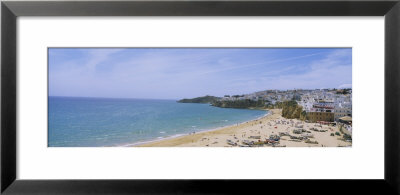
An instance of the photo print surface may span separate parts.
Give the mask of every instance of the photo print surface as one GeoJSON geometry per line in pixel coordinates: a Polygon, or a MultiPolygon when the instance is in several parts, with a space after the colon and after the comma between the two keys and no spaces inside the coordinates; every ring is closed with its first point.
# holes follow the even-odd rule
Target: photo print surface
{"type": "Polygon", "coordinates": [[[352,48],[347,48],[48,48],[48,147],[55,147],[352,147],[352,48]]]}

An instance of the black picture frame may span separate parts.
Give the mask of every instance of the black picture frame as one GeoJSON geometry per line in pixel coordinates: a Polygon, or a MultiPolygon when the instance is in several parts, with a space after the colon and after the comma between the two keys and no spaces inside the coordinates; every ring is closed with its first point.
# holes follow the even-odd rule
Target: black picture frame
{"type": "Polygon", "coordinates": [[[225,1],[221,0],[195,1],[180,0],[164,1],[106,1],[1,1],[1,8],[1,174],[1,193],[6,194],[147,194],[236,194],[241,193],[249,194],[254,193],[291,194],[304,192],[328,194],[360,194],[365,193],[400,194],[400,156],[400,119],[400,58],[400,5],[399,0],[345,0],[335,1],[313,0],[291,0],[225,1]],[[17,85],[16,81],[17,61],[16,57],[17,45],[17,20],[18,16],[385,16],[385,160],[385,170],[384,179],[380,180],[24,180],[16,179],[16,144],[17,85]],[[317,191],[313,188],[305,187],[310,184],[326,190],[322,193],[317,191]]]}

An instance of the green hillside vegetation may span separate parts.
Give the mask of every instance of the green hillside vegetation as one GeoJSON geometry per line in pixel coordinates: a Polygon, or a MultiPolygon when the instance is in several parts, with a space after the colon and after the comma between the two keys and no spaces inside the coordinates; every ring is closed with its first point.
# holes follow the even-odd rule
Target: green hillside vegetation
{"type": "Polygon", "coordinates": [[[250,108],[261,109],[282,109],[282,116],[289,119],[295,119],[306,120],[306,113],[303,109],[302,106],[298,105],[295,100],[280,102],[275,103],[277,104],[272,104],[268,101],[262,100],[254,101],[249,99],[237,100],[223,100],[219,97],[211,96],[202,96],[204,97],[199,97],[191,99],[184,99],[177,101],[180,103],[211,103],[212,106],[224,108],[239,108],[246,109],[250,108]]]}
{"type": "Polygon", "coordinates": [[[341,94],[345,95],[350,93],[350,90],[353,90],[350,88],[347,88],[343,89],[336,89],[338,90],[334,89],[335,90],[337,94],[341,94]]]}
{"type": "Polygon", "coordinates": [[[306,112],[304,111],[303,110],[302,106],[298,105],[296,101],[292,100],[291,101],[279,102],[278,102],[274,105],[268,105],[268,108],[277,108],[282,109],[282,116],[289,119],[295,119],[306,120],[306,112]]]}
{"type": "Polygon", "coordinates": [[[232,100],[234,101],[224,100],[216,101],[212,102],[212,106],[220,107],[225,108],[265,108],[265,103],[267,103],[263,100],[254,101],[249,99],[245,99],[243,100],[232,100]]]}
{"type": "Polygon", "coordinates": [[[208,96],[199,97],[190,99],[182,99],[176,102],[183,103],[211,103],[213,102],[221,99],[220,97],[210,96],[206,95],[208,96]]]}

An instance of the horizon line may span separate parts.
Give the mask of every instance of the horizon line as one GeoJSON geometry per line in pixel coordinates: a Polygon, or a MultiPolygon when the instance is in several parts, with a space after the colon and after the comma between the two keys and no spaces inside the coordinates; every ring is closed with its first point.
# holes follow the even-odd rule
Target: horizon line
{"type": "Polygon", "coordinates": [[[68,96],[52,95],[48,95],[48,97],[57,97],[74,98],[90,98],[107,99],[140,99],[161,100],[180,100],[178,99],[174,99],[168,98],[170,99],[154,98],[144,98],[128,97],[102,97],[86,96],[68,96]]]}
{"type": "MultiPolygon", "coordinates": [[[[140,99],[159,100],[173,100],[190,99],[189,97],[177,98],[151,98],[145,97],[147,98],[131,97],[115,97],[89,96],[73,96],[55,95],[48,95],[48,97],[58,97],[77,98],[90,98],[109,99],[140,99]]],[[[255,93],[265,91],[288,91],[293,90],[291,91],[298,90],[324,90],[326,89],[331,90],[335,89],[338,90],[339,88],[320,88],[318,89],[284,89],[286,90],[280,89],[269,89],[260,91],[252,92],[255,93]]],[[[207,95],[193,97],[195,98],[198,97],[210,96],[219,97],[217,96],[212,95],[208,94],[205,94],[207,95]]],[[[342,89],[352,89],[352,87],[348,87],[350,88],[340,88],[342,89]]],[[[240,95],[244,95],[251,94],[253,93],[249,93],[245,94],[241,94],[240,95]]],[[[239,94],[233,94],[235,95],[239,95],[239,94]]],[[[232,96],[234,95],[229,95],[232,96]]]]}

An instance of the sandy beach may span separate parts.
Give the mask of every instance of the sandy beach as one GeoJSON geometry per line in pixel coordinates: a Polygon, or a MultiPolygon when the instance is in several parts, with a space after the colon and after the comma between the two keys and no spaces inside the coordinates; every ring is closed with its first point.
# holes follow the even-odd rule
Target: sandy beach
{"type": "Polygon", "coordinates": [[[225,127],[210,131],[200,132],[193,134],[146,143],[136,146],[143,147],[241,147],[248,147],[249,145],[267,147],[347,147],[352,145],[352,143],[344,141],[341,136],[335,135],[330,135],[339,132],[339,128],[335,126],[321,125],[317,123],[309,123],[296,119],[287,119],[281,116],[281,109],[271,109],[269,114],[261,118],[240,124],[225,127]],[[265,142],[268,138],[269,141],[272,135],[279,135],[279,141],[265,142]]]}

